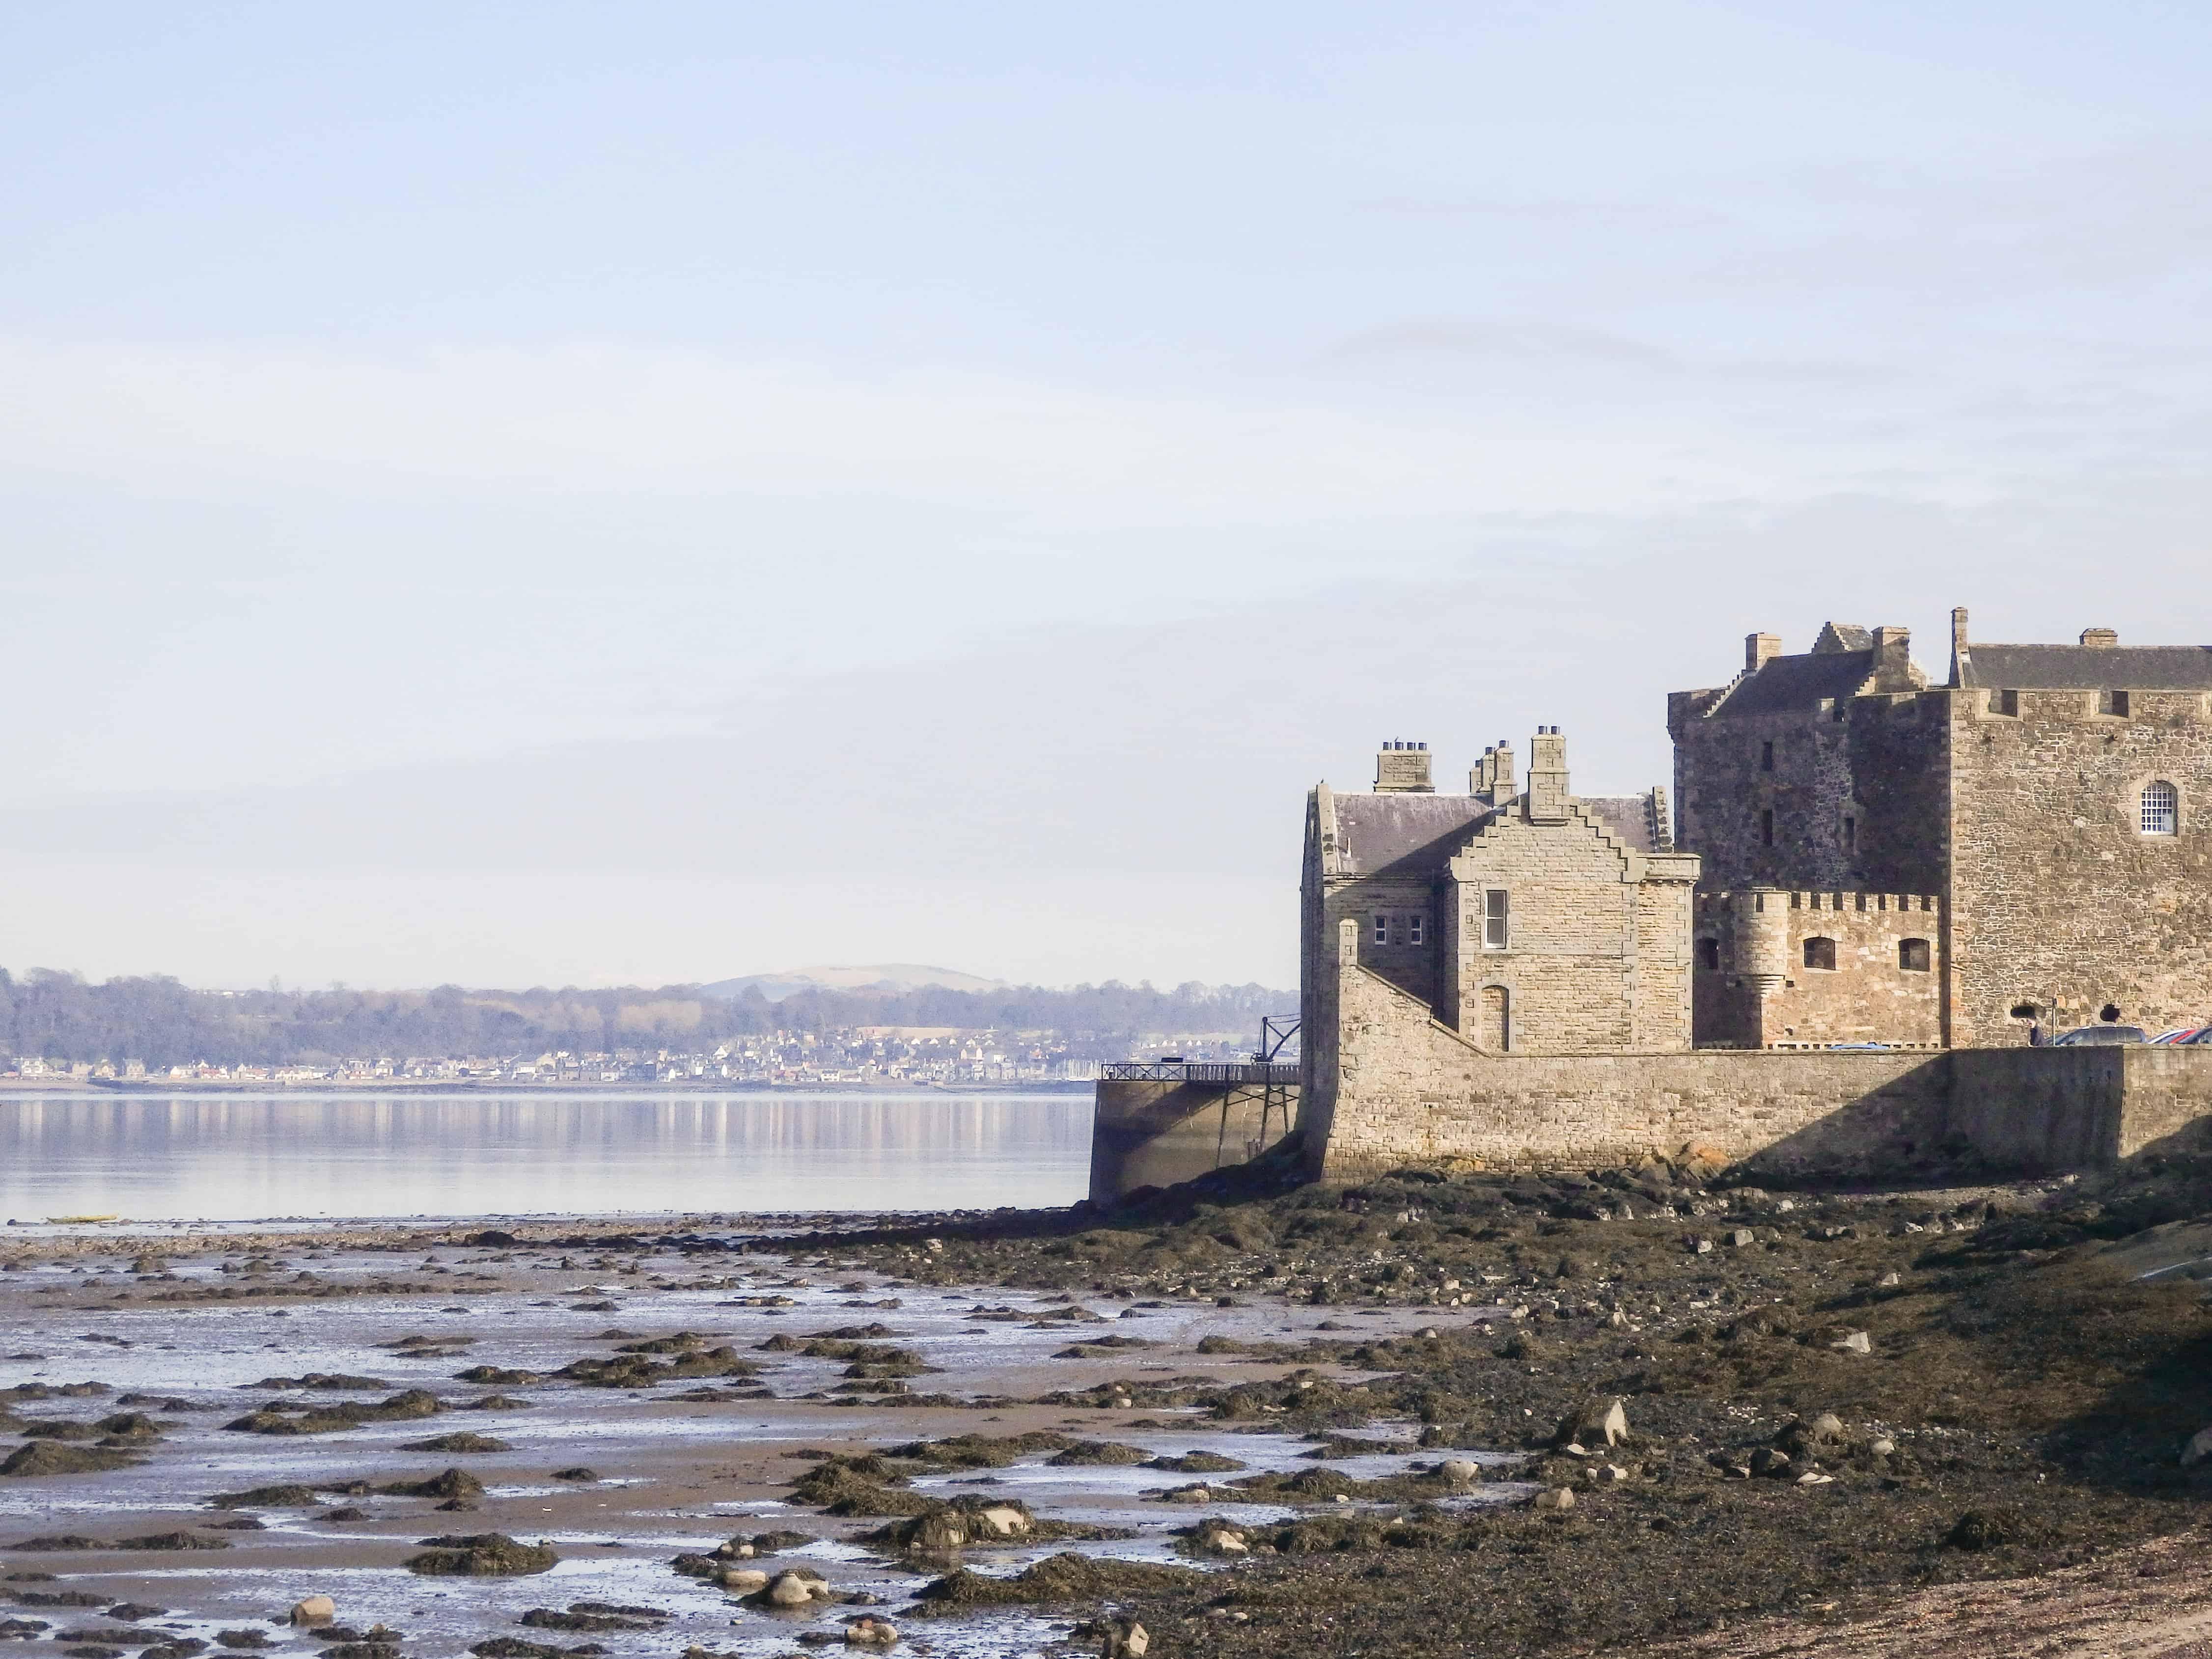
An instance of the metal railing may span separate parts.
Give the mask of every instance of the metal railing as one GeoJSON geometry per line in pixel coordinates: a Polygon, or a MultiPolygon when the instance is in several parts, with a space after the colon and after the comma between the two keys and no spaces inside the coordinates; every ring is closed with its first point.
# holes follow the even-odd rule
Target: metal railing
{"type": "Polygon", "coordinates": [[[1231,1062],[1124,1061],[1103,1063],[1100,1073],[1103,1081],[1152,1081],[1230,1085],[1297,1085],[1301,1067],[1296,1063],[1231,1062]]]}

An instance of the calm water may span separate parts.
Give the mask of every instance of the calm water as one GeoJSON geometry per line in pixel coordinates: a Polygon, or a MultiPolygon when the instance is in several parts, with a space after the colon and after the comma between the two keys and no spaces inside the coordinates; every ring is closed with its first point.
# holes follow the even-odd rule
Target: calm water
{"type": "Polygon", "coordinates": [[[994,1096],[792,1094],[696,1097],[595,1095],[105,1097],[0,1098],[0,1219],[111,1213],[137,1220],[565,1213],[907,1209],[1066,1205],[1082,1196],[1087,1183],[1091,1100],[1088,1093],[994,1096]]]}

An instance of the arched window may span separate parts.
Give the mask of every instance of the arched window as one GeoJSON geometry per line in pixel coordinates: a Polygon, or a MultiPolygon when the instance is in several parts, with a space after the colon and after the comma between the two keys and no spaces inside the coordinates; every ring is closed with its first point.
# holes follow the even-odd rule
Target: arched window
{"type": "Polygon", "coordinates": [[[1930,944],[1926,939],[1908,939],[1899,941],[1899,964],[1900,970],[1911,972],[1927,972],[1930,970],[1930,944]]]}
{"type": "Polygon", "coordinates": [[[2146,836],[2172,836],[2178,833],[2178,793],[2172,783],[2157,780],[2147,785],[2142,791],[2140,804],[2140,831],[2146,836]]]}
{"type": "Polygon", "coordinates": [[[1832,938],[1812,937],[1803,942],[1802,956],[1803,964],[1808,969],[1832,971],[1836,967],[1836,942],[1832,938]]]}

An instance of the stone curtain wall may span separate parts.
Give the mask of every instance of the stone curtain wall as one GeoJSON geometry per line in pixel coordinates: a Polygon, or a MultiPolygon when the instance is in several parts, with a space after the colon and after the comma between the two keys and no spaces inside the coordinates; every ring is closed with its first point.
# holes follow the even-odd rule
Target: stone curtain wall
{"type": "Polygon", "coordinates": [[[1928,1054],[1767,1051],[1506,1058],[1481,1054],[1391,984],[1348,962],[1341,968],[1333,1095],[1302,1127],[1308,1170],[1320,1179],[1353,1180],[1407,1164],[1466,1158],[1498,1170],[1599,1169],[1702,1146],[1774,1176],[1878,1176],[1943,1160],[2027,1173],[2110,1163],[2143,1150],[2196,1145],[2212,1113],[2212,1052],[2203,1049],[2014,1049],[1928,1054]]]}
{"type": "Polygon", "coordinates": [[[1353,963],[1342,974],[1335,1093],[1327,1132],[1306,1139],[1308,1167],[1322,1179],[1352,1179],[1412,1162],[1463,1158],[1494,1169],[1596,1169],[1632,1163],[1654,1153],[1673,1158],[1686,1145],[1710,1146],[1736,1161],[1771,1152],[1797,1168],[1871,1170],[1929,1149],[1941,1136],[1944,1093],[1941,1056],[1902,1054],[1684,1053],[1510,1057],[1487,1056],[1430,1018],[1426,1007],[1353,963]]]}
{"type": "Polygon", "coordinates": [[[1765,890],[1758,893],[1701,893],[1697,899],[1695,935],[1718,944],[1719,966],[1697,970],[1695,1038],[1701,1044],[1756,1048],[1778,1044],[1877,1042],[1932,1046],[1942,1042],[1942,902],[1937,895],[1765,890]],[[1807,964],[1806,942],[1820,938],[1833,942],[1835,967],[1831,970],[1807,964]],[[1925,944],[1925,969],[1902,967],[1901,945],[1909,939],[1925,944]],[[1763,953],[1754,936],[1764,927],[1773,934],[1763,953]],[[1784,977],[1778,986],[1763,977],[1778,968],[1784,977]]]}
{"type": "Polygon", "coordinates": [[[2008,1016],[2014,1004],[2056,999],[2059,1024],[2090,1024],[2106,1003],[2117,1004],[2125,1022],[2157,1029],[2212,1018],[2212,713],[2203,693],[2133,691],[2127,717],[2098,715],[2094,692],[2020,690],[2016,718],[1990,713],[1984,691],[1954,693],[1952,923],[1956,981],[1951,1041],[1960,1047],[2021,1042],[2024,1024],[2008,1016]],[[2155,778],[2174,783],[2182,799],[2179,835],[2143,836],[2137,817],[2142,787],[2155,778]]]}

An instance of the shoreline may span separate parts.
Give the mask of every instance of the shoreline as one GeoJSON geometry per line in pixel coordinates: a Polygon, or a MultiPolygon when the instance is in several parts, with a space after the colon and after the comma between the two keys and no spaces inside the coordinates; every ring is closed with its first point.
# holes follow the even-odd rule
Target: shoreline
{"type": "Polygon", "coordinates": [[[406,1659],[459,1659],[574,1595],[662,1608],[659,1638],[600,1637],[612,1659],[663,1659],[679,1626],[710,1654],[782,1654],[797,1627],[829,1642],[866,1607],[924,1649],[1006,1659],[1099,1648],[1107,1620],[1140,1621],[1160,1657],[1702,1653],[1735,1659],[1796,1650],[1954,1659],[2001,1651],[2007,1618],[2130,1651],[2180,1630],[2212,1577],[2193,1537],[2212,1479],[2176,1465],[2205,1407],[2193,1356],[2212,1340],[2202,1286],[2171,1272],[2212,1245],[2161,1222],[2203,1212],[2212,1170],[1844,1194],[1711,1187],[1663,1165],[1594,1178],[1398,1174],[1346,1188],[1300,1186],[1285,1160],[1262,1160],[1123,1210],[435,1218],[127,1237],[100,1227],[0,1238],[1,1410],[89,1420],[121,1400],[14,1401],[4,1389],[36,1358],[56,1384],[131,1365],[172,1404],[144,1472],[0,1483],[0,1545],[36,1531],[21,1501],[58,1498],[91,1547],[8,1554],[67,1583],[233,1622],[331,1571],[342,1615],[407,1629],[406,1659]],[[364,1497],[352,1522],[272,1509],[179,1577],[154,1557],[101,1554],[101,1538],[228,1524],[149,1483],[178,1455],[209,1489],[465,1474],[462,1521],[364,1497]],[[819,1572],[842,1601],[782,1623],[668,1569],[669,1557],[764,1527],[819,1540],[763,1562],[819,1572]],[[419,1536],[461,1528],[552,1539],[567,1577],[420,1588],[399,1564],[419,1536]],[[273,1423],[375,1398],[341,1375],[421,1389],[471,1433],[371,1421],[274,1441],[194,1414],[274,1407],[273,1423]],[[1020,1513],[1023,1535],[946,1553],[896,1543],[912,1518],[961,1504],[1020,1513]],[[504,1450],[404,1454],[485,1431],[504,1450]],[[1588,1405],[1617,1400],[1626,1434],[1589,1427],[1588,1405]],[[451,1380],[474,1368],[499,1395],[474,1402],[451,1380]],[[552,1480],[562,1457],[595,1473],[588,1486],[552,1480]],[[585,1380],[618,1361],[620,1388],[585,1380]]]}
{"type": "Polygon", "coordinates": [[[0,1097],[87,1098],[113,1097],[312,1095],[413,1095],[417,1097],[495,1095],[586,1095],[653,1097],[816,1095],[883,1096],[890,1097],[1076,1095],[1095,1091],[1095,1082],[935,1084],[774,1083],[720,1079],[626,1083],[414,1079],[300,1080],[0,1079],[0,1097]]]}

